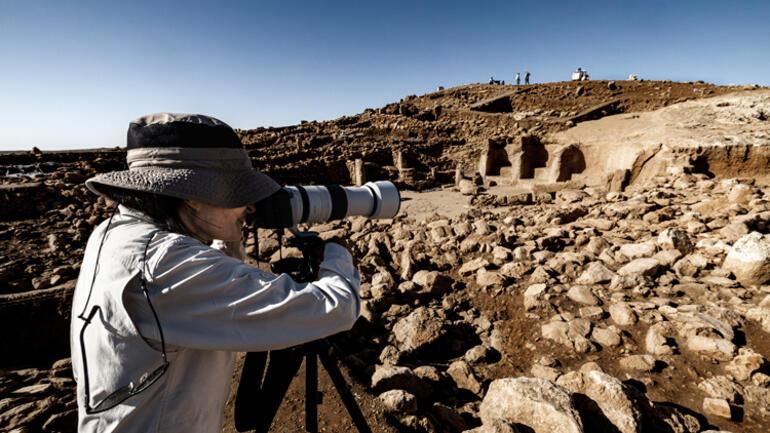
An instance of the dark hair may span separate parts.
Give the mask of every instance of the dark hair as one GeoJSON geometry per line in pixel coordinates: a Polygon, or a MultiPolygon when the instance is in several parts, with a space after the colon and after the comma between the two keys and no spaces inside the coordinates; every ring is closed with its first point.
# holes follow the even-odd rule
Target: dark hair
{"type": "Polygon", "coordinates": [[[141,191],[132,190],[106,185],[99,185],[99,191],[110,199],[120,204],[143,213],[148,216],[158,225],[168,231],[183,234],[188,234],[179,217],[179,210],[184,203],[183,199],[141,191]]]}

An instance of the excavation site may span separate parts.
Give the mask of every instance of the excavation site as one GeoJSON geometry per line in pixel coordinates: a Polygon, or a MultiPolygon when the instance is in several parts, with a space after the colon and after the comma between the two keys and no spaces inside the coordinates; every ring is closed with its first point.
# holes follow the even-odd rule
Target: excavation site
{"type": "MultiPolygon", "coordinates": [[[[352,330],[332,336],[326,349],[337,365],[371,432],[524,433],[696,433],[700,432],[767,433],[770,429],[770,89],[757,86],[718,86],[702,82],[586,80],[527,85],[473,84],[444,88],[329,121],[308,121],[292,126],[236,130],[255,168],[284,185],[357,185],[377,181],[391,181],[400,189],[401,207],[394,219],[349,218],[303,227],[347,242],[361,277],[361,315],[352,330]]],[[[0,363],[0,432],[76,432],[78,413],[70,349],[71,307],[86,242],[96,226],[109,217],[114,205],[86,188],[85,181],[94,175],[127,168],[125,147],[58,152],[33,150],[0,153],[0,363]]],[[[358,432],[329,375],[319,367],[318,429],[327,432],[358,432]]],[[[305,431],[305,366],[301,366],[269,430],[284,433],[305,431]]],[[[246,243],[247,262],[267,270],[269,262],[298,253],[267,228],[246,243]]],[[[235,432],[234,403],[241,375],[238,367],[226,409],[224,432],[235,432]]]]}

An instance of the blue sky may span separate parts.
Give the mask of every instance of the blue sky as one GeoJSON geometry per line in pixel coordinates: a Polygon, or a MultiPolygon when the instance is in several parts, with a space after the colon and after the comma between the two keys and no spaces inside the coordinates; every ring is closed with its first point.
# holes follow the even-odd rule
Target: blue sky
{"type": "Polygon", "coordinates": [[[580,65],[596,79],[624,79],[631,72],[648,79],[703,80],[713,83],[770,84],[770,2],[754,1],[481,1],[302,1],[145,2],[0,0],[0,150],[81,148],[124,145],[127,122],[143,114],[160,111],[195,112],[213,115],[238,128],[295,124],[302,120],[326,120],[384,105],[410,94],[421,94],[443,86],[485,81],[491,76],[510,81],[516,71],[530,71],[534,82],[565,80],[580,65]]]}

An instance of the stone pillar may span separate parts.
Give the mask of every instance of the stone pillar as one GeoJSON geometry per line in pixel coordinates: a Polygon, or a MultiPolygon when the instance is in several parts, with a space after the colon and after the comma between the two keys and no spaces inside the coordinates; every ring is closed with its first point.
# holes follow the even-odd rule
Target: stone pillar
{"type": "Polygon", "coordinates": [[[463,173],[462,166],[458,163],[455,170],[455,174],[454,178],[455,182],[455,186],[459,186],[460,182],[463,178],[463,173]]]}
{"type": "Polygon", "coordinates": [[[359,158],[360,159],[355,159],[354,163],[354,167],[352,179],[355,186],[360,186],[366,183],[366,179],[363,160],[359,158]]]}
{"type": "Polygon", "coordinates": [[[399,171],[399,172],[406,168],[406,164],[404,156],[402,152],[403,151],[398,150],[396,153],[396,167],[399,171]]]}

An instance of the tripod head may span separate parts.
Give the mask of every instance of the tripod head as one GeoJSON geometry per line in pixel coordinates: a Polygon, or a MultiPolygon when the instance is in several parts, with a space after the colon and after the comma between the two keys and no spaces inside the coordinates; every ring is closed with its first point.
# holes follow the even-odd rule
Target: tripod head
{"type": "MultiPolygon", "coordinates": [[[[294,235],[286,240],[288,246],[299,249],[302,253],[302,257],[292,257],[282,258],[271,265],[271,271],[275,274],[289,274],[296,282],[309,282],[314,281],[317,277],[319,268],[323,255],[324,242],[319,236],[317,232],[309,231],[301,231],[295,228],[288,229],[294,235]]],[[[283,237],[279,235],[279,240],[283,237]]]]}

